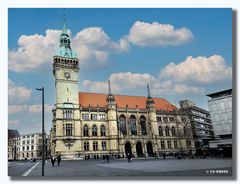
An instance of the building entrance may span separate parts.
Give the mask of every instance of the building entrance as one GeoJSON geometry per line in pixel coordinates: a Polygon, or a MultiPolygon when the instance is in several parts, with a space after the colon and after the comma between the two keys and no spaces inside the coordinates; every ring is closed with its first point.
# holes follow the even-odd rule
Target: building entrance
{"type": "Polygon", "coordinates": [[[125,153],[127,158],[128,152],[131,156],[132,154],[132,152],[131,145],[128,141],[125,145],[125,153]]]}
{"type": "Polygon", "coordinates": [[[154,156],[153,151],[152,143],[150,142],[148,142],[147,145],[147,152],[149,157],[153,157],[154,156]]]}
{"type": "Polygon", "coordinates": [[[143,155],[142,145],[139,141],[136,145],[136,149],[137,155],[138,157],[142,157],[143,155]]]}

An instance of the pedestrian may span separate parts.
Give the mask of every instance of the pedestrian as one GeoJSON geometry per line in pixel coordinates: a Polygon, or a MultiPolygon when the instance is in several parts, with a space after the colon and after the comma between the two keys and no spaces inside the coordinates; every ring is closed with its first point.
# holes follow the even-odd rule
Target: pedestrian
{"type": "Polygon", "coordinates": [[[192,151],[190,151],[190,155],[192,159],[194,159],[194,155],[193,155],[192,151]]]}
{"type": "Polygon", "coordinates": [[[109,155],[106,155],[107,163],[110,163],[110,159],[109,155]]]}
{"type": "Polygon", "coordinates": [[[127,154],[128,162],[129,164],[131,161],[131,157],[130,153],[127,154]]]}
{"type": "Polygon", "coordinates": [[[206,159],[206,152],[204,150],[203,154],[203,158],[206,159]]]}
{"type": "Polygon", "coordinates": [[[51,159],[52,167],[54,167],[55,161],[56,160],[54,156],[51,156],[51,159]]]}
{"type": "Polygon", "coordinates": [[[164,152],[163,155],[164,161],[166,157],[166,154],[164,152]]]}
{"type": "Polygon", "coordinates": [[[103,163],[106,163],[105,159],[106,159],[105,155],[103,155],[103,163]]]}
{"type": "Polygon", "coordinates": [[[57,158],[58,166],[60,166],[61,159],[61,155],[58,155],[57,158]]]}
{"type": "Polygon", "coordinates": [[[177,153],[175,151],[174,156],[176,160],[177,157],[177,153]]]}

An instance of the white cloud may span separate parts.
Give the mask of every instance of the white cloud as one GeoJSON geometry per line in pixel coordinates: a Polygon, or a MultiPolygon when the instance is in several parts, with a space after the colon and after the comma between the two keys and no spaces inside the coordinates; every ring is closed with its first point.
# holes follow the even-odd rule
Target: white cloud
{"type": "Polygon", "coordinates": [[[32,92],[32,90],[27,88],[26,87],[15,84],[14,82],[9,79],[8,82],[8,94],[9,104],[13,104],[16,103],[28,101],[30,99],[32,92]]]}
{"type": "Polygon", "coordinates": [[[108,88],[107,86],[107,82],[96,81],[84,80],[83,82],[83,86],[89,90],[93,92],[107,93],[108,88]]]}
{"type": "Polygon", "coordinates": [[[129,45],[123,40],[119,40],[119,42],[117,42],[111,41],[107,34],[104,32],[102,28],[98,27],[88,27],[90,28],[86,28],[76,34],[76,35],[73,39],[73,41],[76,46],[83,45],[87,46],[88,48],[98,50],[98,49],[103,51],[104,50],[109,51],[107,50],[111,49],[114,51],[128,51],[129,49],[129,45]]]}
{"type": "Polygon", "coordinates": [[[184,27],[179,29],[174,28],[174,26],[169,24],[161,24],[157,22],[149,23],[144,22],[136,21],[130,30],[129,34],[126,38],[127,40],[133,44],[144,47],[145,46],[167,46],[172,45],[170,46],[175,46],[183,44],[192,40],[194,36],[190,30],[184,27]]]}
{"type": "Polygon", "coordinates": [[[231,78],[232,72],[232,68],[226,64],[224,59],[222,56],[218,55],[214,55],[209,57],[201,56],[195,58],[191,56],[187,57],[186,60],[178,64],[172,63],[169,64],[163,68],[160,72],[160,78],[165,79],[167,78],[169,80],[171,79],[178,82],[183,82],[190,81],[204,83],[210,83],[223,80],[224,79],[231,78]]]}
{"type": "Polygon", "coordinates": [[[161,81],[163,82],[158,81],[158,82],[153,84],[151,90],[153,95],[159,96],[161,94],[170,94],[175,95],[182,94],[199,93],[203,92],[204,90],[204,88],[200,87],[196,87],[183,84],[175,83],[174,83],[171,81],[161,81]]]}
{"type": "MultiPolygon", "coordinates": [[[[29,104],[32,97],[32,90],[27,88],[24,86],[17,85],[17,84],[9,79],[8,80],[8,100],[9,98],[8,113],[10,114],[14,114],[26,112],[31,113],[37,113],[41,112],[42,108],[41,104],[29,104]]],[[[45,112],[51,112],[52,109],[52,105],[46,104],[45,105],[45,112]]]]}
{"type": "Polygon", "coordinates": [[[8,108],[8,113],[11,114],[15,114],[25,112],[28,110],[28,105],[9,105],[8,108]]]}
{"type": "MultiPolygon", "coordinates": [[[[29,105],[28,110],[30,113],[37,113],[42,112],[42,105],[40,104],[37,104],[33,105],[29,105]]],[[[44,106],[44,112],[51,112],[53,107],[52,105],[46,104],[44,106]]]]}
{"type": "MultiPolygon", "coordinates": [[[[116,92],[120,92],[127,89],[133,89],[146,88],[146,84],[149,83],[157,79],[146,73],[145,74],[141,74],[128,72],[125,73],[121,72],[119,73],[115,73],[110,75],[109,80],[111,81],[111,85],[112,91],[116,92]]],[[[107,82],[93,81],[88,80],[84,80],[83,82],[83,86],[90,89],[92,91],[104,92],[106,93],[108,89],[107,84],[107,82]]]]}
{"type": "MultiPolygon", "coordinates": [[[[9,105],[8,108],[8,113],[11,114],[25,113],[38,113],[42,112],[42,105],[40,104],[35,104],[31,105],[9,105]]],[[[46,104],[44,106],[44,111],[47,112],[51,112],[51,111],[53,107],[52,105],[46,104]]]]}
{"type": "Polygon", "coordinates": [[[116,73],[111,75],[110,78],[109,78],[113,85],[113,87],[116,86],[115,88],[116,88],[120,91],[128,89],[133,89],[131,88],[137,89],[142,88],[146,88],[146,85],[149,83],[155,82],[157,80],[149,74],[145,73],[143,74],[127,72],[126,73],[120,72],[121,73],[116,73]]]}
{"type": "MultiPolygon", "coordinates": [[[[23,35],[19,38],[18,43],[18,48],[15,50],[9,50],[9,69],[15,72],[21,73],[19,72],[33,71],[31,72],[37,71],[46,65],[50,66],[52,58],[58,48],[59,42],[58,42],[61,31],[48,29],[45,35],[36,34],[32,35],[23,35]]],[[[117,42],[111,41],[107,34],[99,27],[91,27],[80,30],[72,40],[72,45],[73,49],[77,52],[78,57],[82,66],[87,65],[92,65],[90,66],[99,65],[105,65],[109,55],[114,52],[125,52],[129,50],[130,46],[125,40],[121,39],[117,42]]]]}
{"type": "MultiPolygon", "coordinates": [[[[137,20],[132,27],[128,35],[123,37],[117,41],[112,41],[102,28],[98,27],[90,27],[80,30],[72,39],[72,48],[76,51],[77,55],[80,60],[81,67],[88,66],[101,66],[106,65],[110,54],[117,53],[126,52],[130,50],[130,43],[141,46],[155,46],[180,45],[193,39],[193,36],[190,30],[186,28],[175,29],[172,25],[166,24],[161,24],[157,22],[153,22],[152,24],[138,21],[137,20]]],[[[52,58],[60,42],[58,42],[61,31],[57,30],[47,29],[44,36],[40,34],[28,35],[22,35],[18,41],[18,48],[9,50],[9,70],[20,73],[23,72],[34,72],[38,71],[45,66],[49,66],[52,62],[52,58]]]]}
{"type": "MultiPolygon", "coordinates": [[[[189,86],[182,84],[174,83],[170,81],[161,81],[157,79],[149,74],[145,73],[143,74],[127,72],[126,73],[120,72],[122,73],[115,73],[110,75],[109,79],[111,82],[112,93],[117,93],[122,92],[126,90],[133,90],[146,89],[146,85],[150,83],[152,94],[158,96],[162,94],[162,93],[167,94],[176,94],[193,93],[197,93],[205,91],[204,90],[204,89],[199,87],[189,86]]],[[[83,86],[93,92],[100,92],[107,93],[108,89],[107,84],[107,82],[97,81],[84,80],[83,82],[83,86]]]]}
{"type": "Polygon", "coordinates": [[[26,36],[28,35],[23,35],[19,38],[18,43],[19,47],[15,50],[10,50],[8,54],[9,64],[9,69],[16,72],[35,71],[40,70],[38,69],[42,67],[47,63],[51,64],[51,60],[56,48],[57,48],[60,31],[56,30],[46,30],[46,34],[45,36],[37,34],[26,36]]]}

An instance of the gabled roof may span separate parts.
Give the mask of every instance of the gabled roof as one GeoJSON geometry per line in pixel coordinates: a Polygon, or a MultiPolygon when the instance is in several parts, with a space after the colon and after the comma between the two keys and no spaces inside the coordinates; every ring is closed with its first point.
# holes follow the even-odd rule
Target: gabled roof
{"type": "MultiPolygon", "coordinates": [[[[146,109],[146,103],[147,97],[141,96],[136,96],[118,95],[114,95],[115,97],[116,103],[119,108],[125,108],[126,106],[127,105],[129,109],[136,109],[138,106],[138,109],[146,109]]],[[[90,105],[93,107],[105,107],[107,104],[106,100],[107,94],[98,93],[80,92],[79,93],[79,104],[83,107],[87,107],[90,105]]],[[[155,108],[158,110],[163,110],[172,111],[177,108],[165,99],[163,98],[153,98],[153,99],[155,103],[155,108]]]]}

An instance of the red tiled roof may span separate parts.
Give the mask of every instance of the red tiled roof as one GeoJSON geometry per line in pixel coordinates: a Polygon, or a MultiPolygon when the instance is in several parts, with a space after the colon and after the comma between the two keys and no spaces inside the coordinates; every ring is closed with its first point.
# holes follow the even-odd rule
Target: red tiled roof
{"type": "MultiPolygon", "coordinates": [[[[106,100],[107,94],[98,93],[80,92],[79,93],[79,104],[83,107],[87,107],[90,105],[93,107],[97,107],[97,106],[101,107],[105,107],[107,104],[106,100]]],[[[146,109],[146,101],[147,97],[139,96],[116,95],[115,96],[114,94],[116,102],[116,103],[118,107],[123,108],[125,108],[127,104],[129,109],[135,109],[137,105],[139,109],[146,109]]],[[[153,98],[153,99],[155,103],[155,108],[158,110],[166,110],[171,111],[177,108],[165,99],[163,98],[153,98]]]]}

